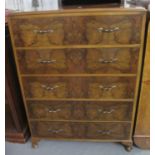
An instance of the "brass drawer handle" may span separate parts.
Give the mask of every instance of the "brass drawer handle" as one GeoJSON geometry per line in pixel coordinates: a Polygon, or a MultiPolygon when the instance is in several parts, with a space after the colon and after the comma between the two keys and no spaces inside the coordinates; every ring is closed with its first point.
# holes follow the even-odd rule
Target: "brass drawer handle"
{"type": "Polygon", "coordinates": [[[120,30],[120,28],[118,27],[111,28],[107,29],[109,28],[100,27],[96,30],[101,33],[103,32],[108,33],[114,32],[120,30]]]}
{"type": "Polygon", "coordinates": [[[107,130],[97,130],[97,133],[104,135],[110,135],[112,132],[113,131],[107,130]]]}
{"type": "Polygon", "coordinates": [[[49,127],[48,132],[52,133],[57,134],[64,131],[62,130],[64,129],[54,129],[50,128],[49,127]]]}
{"type": "Polygon", "coordinates": [[[103,109],[101,109],[96,110],[100,113],[105,114],[110,114],[114,112],[116,110],[112,109],[108,111],[103,109]]]}
{"type": "Polygon", "coordinates": [[[56,113],[61,111],[61,109],[55,109],[55,110],[51,108],[50,108],[46,110],[50,113],[56,113]]]}
{"type": "Polygon", "coordinates": [[[52,33],[55,31],[53,30],[33,30],[33,32],[39,34],[52,33]]]}
{"type": "Polygon", "coordinates": [[[99,88],[104,91],[110,91],[118,86],[114,85],[110,86],[99,85],[99,88]]]}
{"type": "Polygon", "coordinates": [[[113,63],[117,61],[118,59],[117,58],[113,58],[109,60],[106,60],[102,58],[101,57],[98,61],[101,63],[106,64],[113,63]]]}
{"type": "Polygon", "coordinates": [[[48,91],[52,91],[56,89],[56,88],[60,88],[58,87],[60,86],[56,85],[52,87],[45,85],[41,85],[42,88],[48,91]]]}
{"type": "Polygon", "coordinates": [[[52,59],[54,60],[43,60],[41,59],[37,61],[42,64],[47,64],[56,63],[56,60],[52,59]]]}

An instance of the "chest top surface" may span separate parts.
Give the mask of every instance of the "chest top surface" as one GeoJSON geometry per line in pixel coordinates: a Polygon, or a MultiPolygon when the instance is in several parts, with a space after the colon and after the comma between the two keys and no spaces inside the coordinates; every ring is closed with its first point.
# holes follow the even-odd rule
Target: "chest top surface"
{"type": "Polygon", "coordinates": [[[132,3],[126,0],[125,0],[121,3],[102,4],[96,5],[78,5],[66,6],[62,6],[61,2],[58,0],[27,0],[23,0],[19,2],[21,3],[16,4],[14,3],[7,5],[6,3],[6,9],[8,9],[12,11],[11,16],[17,15],[21,15],[47,13],[62,13],[83,12],[96,12],[101,11],[105,12],[116,11],[120,12],[129,11],[145,11],[145,5],[141,3],[132,3]]]}

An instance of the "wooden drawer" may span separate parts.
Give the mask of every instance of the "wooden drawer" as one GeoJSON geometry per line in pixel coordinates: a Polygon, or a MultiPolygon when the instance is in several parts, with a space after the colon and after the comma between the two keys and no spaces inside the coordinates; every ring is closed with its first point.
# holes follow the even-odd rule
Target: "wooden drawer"
{"type": "Polygon", "coordinates": [[[106,122],[102,123],[78,123],[58,122],[33,122],[32,124],[31,122],[32,128],[32,135],[37,137],[37,136],[41,137],[56,138],[69,138],[67,139],[71,138],[78,139],[78,138],[83,139],[87,139],[114,140],[125,140],[129,139],[130,127],[130,123],[110,123],[106,122]]]}
{"type": "Polygon", "coordinates": [[[86,17],[85,22],[86,35],[87,43],[90,44],[129,44],[140,43],[141,29],[142,20],[142,16],[140,15],[128,15],[118,16],[111,15],[113,16],[98,16],[86,17]]]}
{"type": "Polygon", "coordinates": [[[82,101],[27,101],[27,103],[29,114],[30,119],[36,119],[55,120],[89,120],[98,121],[96,120],[105,121],[131,121],[133,103],[131,102],[113,102],[93,101],[88,101],[90,102],[82,101]]]}
{"type": "Polygon", "coordinates": [[[83,16],[79,16],[73,13],[75,16],[53,17],[55,16],[47,17],[45,14],[45,17],[37,17],[32,15],[31,18],[27,17],[14,18],[11,20],[15,44],[18,47],[34,47],[41,46],[62,45],[69,45],[92,44],[133,44],[140,43],[141,30],[142,24],[142,20],[143,14],[121,15],[109,15],[85,16],[83,13],[83,16]]]}
{"type": "Polygon", "coordinates": [[[49,50],[22,50],[17,52],[18,59],[19,63],[20,71],[23,74],[42,74],[59,73],[63,74],[76,73],[127,73],[136,73],[138,64],[139,48],[95,48],[93,49],[61,49],[53,50],[55,49],[49,50]]]}
{"type": "Polygon", "coordinates": [[[91,120],[109,121],[131,121],[132,116],[133,104],[132,102],[103,102],[91,101],[93,102],[89,102],[84,106],[86,107],[84,112],[85,112],[88,119],[91,120]]]}
{"type": "Polygon", "coordinates": [[[23,83],[25,95],[26,98],[34,98],[41,99],[45,98],[52,99],[70,98],[74,98],[105,99],[133,99],[134,95],[135,85],[136,78],[134,77],[23,77],[23,83]]]}
{"type": "Polygon", "coordinates": [[[87,131],[87,137],[93,139],[129,139],[130,128],[130,124],[128,123],[93,123],[89,124],[89,127],[87,131]]]}

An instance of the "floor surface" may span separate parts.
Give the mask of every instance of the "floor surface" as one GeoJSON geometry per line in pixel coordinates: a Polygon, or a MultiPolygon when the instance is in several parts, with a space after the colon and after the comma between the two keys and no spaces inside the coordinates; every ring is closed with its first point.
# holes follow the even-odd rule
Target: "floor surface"
{"type": "Polygon", "coordinates": [[[125,151],[124,147],[120,144],[116,143],[102,143],[82,142],[73,142],[53,141],[43,141],[39,142],[39,147],[35,149],[32,149],[31,144],[31,142],[30,141],[25,144],[18,144],[6,142],[6,148],[5,146],[6,151],[6,154],[4,155],[150,155],[150,151],[148,150],[142,150],[135,147],[134,147],[132,151],[130,152],[125,151]]]}

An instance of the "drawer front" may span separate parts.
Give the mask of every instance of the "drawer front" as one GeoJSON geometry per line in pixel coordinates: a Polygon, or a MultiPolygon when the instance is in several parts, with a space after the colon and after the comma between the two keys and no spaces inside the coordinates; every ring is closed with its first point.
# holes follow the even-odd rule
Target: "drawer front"
{"type": "Polygon", "coordinates": [[[100,123],[76,123],[58,122],[33,122],[32,124],[31,122],[32,131],[32,135],[35,136],[43,137],[56,138],[73,138],[78,139],[78,138],[86,139],[90,139],[109,140],[113,140],[117,139],[120,140],[124,140],[129,139],[130,127],[130,123],[106,123],[108,122],[100,123]]]}
{"type": "Polygon", "coordinates": [[[32,18],[32,15],[31,18],[27,18],[13,19],[12,21],[12,25],[14,37],[15,45],[18,47],[32,47],[43,46],[58,45],[62,45],[64,41],[64,35],[65,37],[64,30],[64,20],[62,17],[58,18],[47,18],[46,16],[43,18],[32,18]]]}
{"type": "Polygon", "coordinates": [[[23,77],[23,82],[24,90],[26,98],[37,98],[41,99],[46,98],[50,99],[73,98],[104,99],[129,99],[129,98],[133,99],[134,95],[135,86],[135,82],[136,78],[134,77],[23,77]]]}
{"type": "Polygon", "coordinates": [[[63,74],[76,73],[110,73],[135,73],[137,72],[137,68],[139,52],[139,48],[100,48],[94,49],[96,48],[92,49],[78,49],[46,50],[26,50],[18,51],[17,54],[19,63],[20,71],[23,74],[42,74],[59,73],[63,74]]]}
{"type": "Polygon", "coordinates": [[[111,15],[113,16],[102,16],[92,17],[88,17],[85,19],[86,23],[86,35],[87,43],[90,44],[129,44],[140,43],[141,30],[142,20],[142,16],[140,15],[129,15],[117,16],[111,15]]]}
{"type": "Polygon", "coordinates": [[[88,101],[90,102],[82,101],[34,101],[27,101],[28,105],[29,117],[33,119],[38,119],[57,120],[89,120],[98,121],[96,120],[105,121],[131,121],[133,103],[131,102],[112,102],[92,101],[88,101]]]}
{"type": "Polygon", "coordinates": [[[22,17],[18,18],[13,18],[12,22],[13,33],[15,40],[15,45],[18,47],[29,47],[44,46],[59,45],[94,44],[129,44],[140,43],[141,30],[142,24],[142,20],[143,14],[139,15],[135,14],[136,15],[109,15],[101,16],[103,15],[95,16],[76,16],[54,17],[37,17],[31,16],[31,18],[22,17]]]}
{"type": "Polygon", "coordinates": [[[130,123],[91,123],[89,126],[88,130],[87,131],[87,137],[93,139],[129,139],[129,135],[131,127],[129,124],[130,123]]]}

